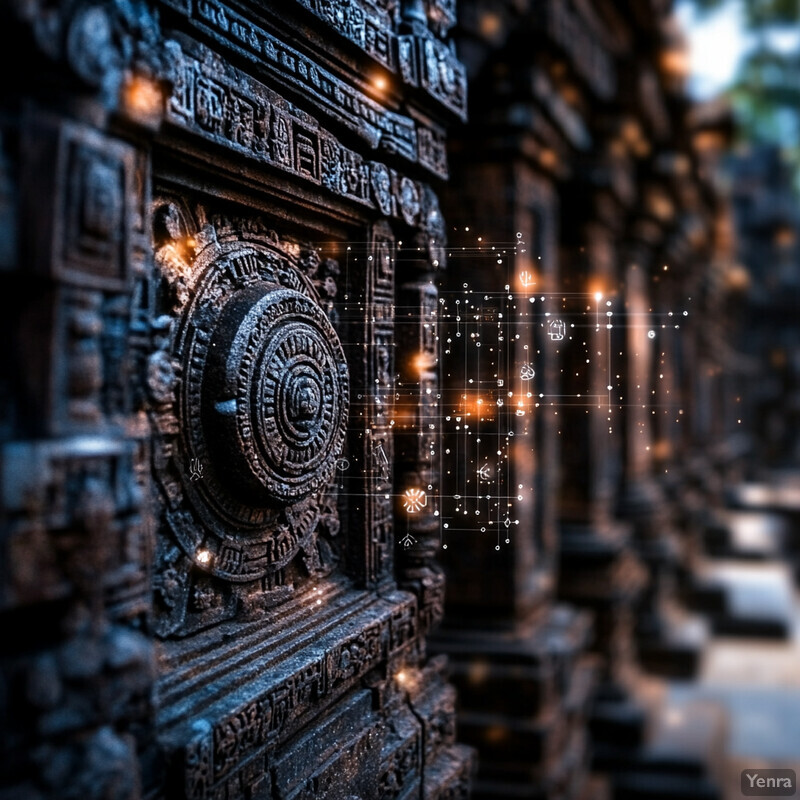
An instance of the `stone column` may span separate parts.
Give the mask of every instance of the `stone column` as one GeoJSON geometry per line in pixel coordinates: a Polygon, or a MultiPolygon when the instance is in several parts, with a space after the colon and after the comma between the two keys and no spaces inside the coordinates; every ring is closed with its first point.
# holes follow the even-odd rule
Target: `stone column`
{"type": "Polygon", "coordinates": [[[630,527],[614,517],[620,475],[623,467],[623,415],[619,409],[627,387],[621,384],[622,367],[618,349],[624,335],[625,317],[618,276],[616,243],[620,229],[615,223],[623,212],[616,200],[598,193],[589,205],[595,219],[576,225],[577,241],[566,243],[562,251],[565,257],[565,292],[580,293],[579,312],[584,321],[585,346],[576,347],[577,354],[562,372],[562,473],[564,477],[559,514],[559,595],[570,602],[593,610],[596,628],[592,647],[602,654],[605,679],[621,687],[630,679],[636,657],[632,639],[636,599],[644,586],[645,574],[632,545],[630,527]]]}
{"type": "MultiPolygon", "coordinates": [[[[671,520],[666,495],[653,473],[654,452],[653,417],[658,411],[656,401],[658,393],[653,382],[660,380],[653,364],[663,356],[658,339],[675,333],[661,327],[650,276],[654,268],[654,247],[641,239],[626,252],[625,277],[625,298],[627,325],[626,369],[627,373],[624,420],[625,454],[623,483],[617,510],[621,518],[631,523],[636,550],[648,569],[647,588],[637,608],[637,636],[640,661],[655,672],[691,676],[697,668],[701,645],[688,630],[677,631],[670,620],[669,607],[675,600],[677,569],[681,556],[680,543],[671,520]]],[[[654,230],[652,221],[640,225],[641,230],[654,230]]]]}
{"type": "Polygon", "coordinates": [[[538,399],[558,392],[558,364],[548,332],[550,302],[541,300],[556,288],[558,205],[551,181],[521,160],[480,163],[472,153],[454,168],[455,184],[445,207],[451,231],[449,277],[441,294],[451,312],[441,336],[444,414],[458,414],[446,430],[442,502],[456,507],[444,534],[442,557],[447,576],[445,621],[430,646],[449,655],[460,698],[459,735],[479,750],[479,770],[475,796],[487,798],[519,793],[532,796],[578,796],[586,784],[585,707],[594,679],[594,665],[583,656],[590,634],[588,617],[554,601],[556,545],[555,502],[558,415],[538,399]],[[489,509],[496,494],[506,503],[496,518],[484,517],[483,499],[489,509]],[[452,310],[464,308],[458,322],[452,310]]]}

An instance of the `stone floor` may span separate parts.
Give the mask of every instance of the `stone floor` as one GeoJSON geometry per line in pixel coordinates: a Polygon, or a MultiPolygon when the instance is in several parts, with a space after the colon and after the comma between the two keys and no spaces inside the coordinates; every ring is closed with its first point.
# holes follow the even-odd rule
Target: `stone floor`
{"type": "Polygon", "coordinates": [[[800,595],[794,587],[788,570],[778,559],[759,563],[718,564],[714,567],[731,588],[733,605],[742,613],[785,617],[789,624],[790,636],[784,640],[715,637],[709,642],[699,681],[694,685],[670,686],[670,698],[690,697],[693,701],[708,700],[718,702],[728,713],[728,726],[724,776],[725,800],[737,800],[741,797],[740,774],[743,768],[793,768],[800,775],[800,595]]]}
{"type": "Polygon", "coordinates": [[[691,682],[648,681],[642,693],[660,708],[653,737],[654,745],[683,751],[704,747],[718,783],[724,787],[724,800],[741,799],[740,774],[744,768],[793,768],[800,776],[800,594],[792,578],[792,573],[781,554],[782,523],[771,514],[737,510],[729,515],[733,543],[739,552],[727,559],[709,559],[701,566],[705,578],[725,586],[732,615],[752,622],[754,634],[747,636],[747,628],[737,636],[712,635],[707,642],[698,679],[691,682]],[[787,631],[783,638],[763,632],[777,627],[787,631]],[[710,726],[717,725],[712,735],[710,726]]]}

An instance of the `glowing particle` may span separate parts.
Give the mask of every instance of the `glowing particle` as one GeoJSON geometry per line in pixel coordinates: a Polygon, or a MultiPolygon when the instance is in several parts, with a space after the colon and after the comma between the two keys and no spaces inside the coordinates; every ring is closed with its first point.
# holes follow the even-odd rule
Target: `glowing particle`
{"type": "Polygon", "coordinates": [[[403,507],[411,514],[418,512],[427,505],[427,495],[424,490],[416,488],[408,488],[404,494],[403,507]]]}

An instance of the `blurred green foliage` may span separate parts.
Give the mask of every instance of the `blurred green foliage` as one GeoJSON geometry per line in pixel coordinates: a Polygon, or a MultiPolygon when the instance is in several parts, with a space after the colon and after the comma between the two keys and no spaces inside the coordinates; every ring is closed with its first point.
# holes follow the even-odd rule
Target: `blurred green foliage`
{"type": "Polygon", "coordinates": [[[739,4],[747,30],[752,34],[754,44],[744,55],[734,80],[726,93],[730,99],[739,121],[739,136],[743,141],[777,144],[793,168],[795,177],[795,189],[800,193],[800,34],[800,0],[691,0],[700,12],[712,12],[724,6],[739,4]],[[795,34],[794,41],[788,49],[785,45],[787,32],[795,34]]]}

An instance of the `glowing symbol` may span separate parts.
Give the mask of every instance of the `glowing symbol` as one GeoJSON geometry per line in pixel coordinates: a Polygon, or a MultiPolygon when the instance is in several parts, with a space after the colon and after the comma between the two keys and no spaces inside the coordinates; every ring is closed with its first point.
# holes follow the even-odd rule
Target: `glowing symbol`
{"type": "Polygon", "coordinates": [[[566,326],[564,322],[558,318],[554,320],[550,321],[548,328],[548,335],[552,341],[559,341],[563,340],[565,336],[566,326]]]}
{"type": "Polygon", "coordinates": [[[654,339],[656,335],[655,331],[654,330],[650,330],[647,335],[649,339],[654,339]]]}
{"type": "Polygon", "coordinates": [[[488,463],[483,465],[477,470],[477,474],[480,479],[487,482],[491,481],[491,470],[488,463]]]}
{"type": "Polygon", "coordinates": [[[526,270],[520,274],[520,282],[522,286],[526,288],[531,285],[535,282],[532,274],[526,270]]]}
{"type": "Polygon", "coordinates": [[[406,490],[404,496],[403,507],[411,514],[418,512],[427,505],[427,496],[425,491],[417,488],[411,488],[406,490]]]}
{"type": "Polygon", "coordinates": [[[383,443],[380,443],[372,449],[372,456],[373,466],[378,476],[382,481],[387,482],[390,480],[389,469],[389,463],[387,455],[383,447],[383,443]]]}
{"type": "Polygon", "coordinates": [[[195,481],[201,479],[203,475],[203,465],[198,458],[192,458],[190,464],[190,480],[195,481]]]}
{"type": "Polygon", "coordinates": [[[344,457],[341,457],[336,460],[336,469],[341,472],[345,472],[350,467],[350,463],[348,459],[344,457]]]}
{"type": "Polygon", "coordinates": [[[503,526],[504,525],[506,529],[508,529],[511,523],[510,519],[507,517],[506,517],[503,522],[503,526]]]}
{"type": "Polygon", "coordinates": [[[418,541],[409,533],[398,542],[400,544],[406,549],[410,547],[418,541]]]}
{"type": "Polygon", "coordinates": [[[501,387],[501,389],[504,385],[504,379],[500,378],[499,378],[497,382],[498,387],[501,387]]]}
{"type": "Polygon", "coordinates": [[[525,415],[525,411],[522,409],[518,408],[515,413],[517,415],[515,416],[521,417],[525,415]]]}
{"type": "Polygon", "coordinates": [[[524,381],[528,381],[534,378],[535,374],[534,370],[530,364],[526,364],[521,367],[520,374],[520,378],[524,381]]]}

